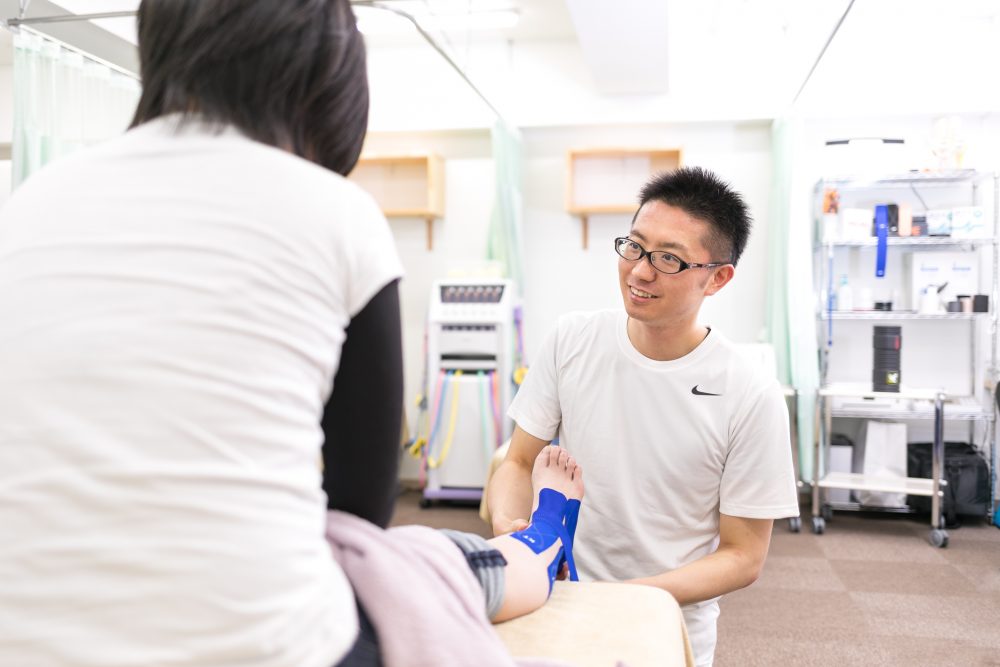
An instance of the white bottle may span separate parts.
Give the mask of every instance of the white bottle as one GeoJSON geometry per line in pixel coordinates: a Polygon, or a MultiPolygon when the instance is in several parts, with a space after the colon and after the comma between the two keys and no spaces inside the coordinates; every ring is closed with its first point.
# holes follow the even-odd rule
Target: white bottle
{"type": "Polygon", "coordinates": [[[841,311],[849,311],[853,310],[853,296],[851,288],[848,283],[847,275],[842,275],[836,294],[837,298],[837,309],[841,311]]]}

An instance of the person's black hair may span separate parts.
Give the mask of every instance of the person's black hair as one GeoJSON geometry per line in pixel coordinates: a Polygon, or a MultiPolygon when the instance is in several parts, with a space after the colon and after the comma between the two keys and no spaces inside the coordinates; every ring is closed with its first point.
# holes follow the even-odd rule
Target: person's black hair
{"type": "MultiPolygon", "coordinates": [[[[681,209],[693,217],[708,223],[712,230],[705,244],[713,256],[710,261],[727,261],[735,265],[742,254],[748,240],[752,224],[748,209],[741,195],[710,171],[699,167],[689,167],[656,175],[640,190],[640,210],[648,201],[658,201],[681,209]]],[[[633,223],[638,215],[637,210],[633,223]]]]}
{"type": "Polygon", "coordinates": [[[369,101],[364,43],[348,0],[142,0],[138,10],[139,54],[143,89],[131,127],[168,114],[196,115],[213,125],[233,125],[252,139],[290,151],[342,175],[348,174],[357,162],[367,127],[369,101]]]}

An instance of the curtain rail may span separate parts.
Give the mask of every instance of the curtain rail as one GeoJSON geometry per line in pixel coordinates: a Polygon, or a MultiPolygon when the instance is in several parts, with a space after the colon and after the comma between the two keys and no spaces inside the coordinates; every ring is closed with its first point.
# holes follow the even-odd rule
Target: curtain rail
{"type": "Polygon", "coordinates": [[[5,21],[7,26],[13,28],[23,25],[41,24],[114,18],[135,17],[136,11],[118,11],[116,12],[111,12],[84,14],[70,14],[28,18],[12,18],[5,21]]]}
{"type": "Polygon", "coordinates": [[[409,21],[423,38],[451,67],[496,116],[501,122],[506,122],[500,112],[471,80],[465,72],[448,54],[429,33],[425,31],[416,19],[407,12],[388,6],[383,2],[379,2],[375,0],[350,0],[351,6],[359,6],[372,8],[390,12],[402,17],[409,21]]]}
{"type": "Polygon", "coordinates": [[[126,77],[136,81],[140,81],[138,74],[119,65],[94,55],[74,45],[33,28],[30,26],[22,26],[23,32],[41,39],[46,40],[63,48],[78,54],[85,58],[108,68],[126,77]]]}

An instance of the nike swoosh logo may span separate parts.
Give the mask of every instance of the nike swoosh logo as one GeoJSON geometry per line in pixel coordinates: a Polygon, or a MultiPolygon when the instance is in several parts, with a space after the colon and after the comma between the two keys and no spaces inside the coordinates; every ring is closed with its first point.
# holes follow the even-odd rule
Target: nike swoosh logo
{"type": "Polygon", "coordinates": [[[699,390],[697,385],[693,386],[691,392],[691,393],[695,395],[710,396],[721,396],[721,394],[716,393],[704,392],[699,390]]]}

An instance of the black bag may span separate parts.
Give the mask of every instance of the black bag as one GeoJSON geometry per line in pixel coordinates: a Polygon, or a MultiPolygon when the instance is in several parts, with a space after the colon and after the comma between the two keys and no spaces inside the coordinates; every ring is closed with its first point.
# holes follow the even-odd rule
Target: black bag
{"type": "MultiPolygon", "coordinates": [[[[949,483],[943,488],[943,514],[947,526],[959,526],[957,515],[969,515],[985,517],[990,511],[989,476],[988,464],[971,444],[959,442],[945,442],[943,478],[949,483]]],[[[908,448],[908,476],[931,479],[932,475],[932,443],[909,443],[908,448]]],[[[931,498],[926,496],[912,496],[907,496],[907,505],[916,510],[929,512],[931,508],[931,498]]]]}

